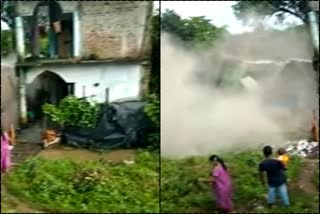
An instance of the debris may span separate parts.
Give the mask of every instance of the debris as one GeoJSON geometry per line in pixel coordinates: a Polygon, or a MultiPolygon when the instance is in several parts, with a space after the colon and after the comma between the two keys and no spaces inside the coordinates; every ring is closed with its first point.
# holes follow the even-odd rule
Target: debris
{"type": "Polygon", "coordinates": [[[260,205],[256,207],[255,206],[255,210],[264,210],[264,206],[260,205]]]}
{"type": "Polygon", "coordinates": [[[47,130],[43,132],[42,135],[43,146],[44,148],[48,148],[50,146],[54,144],[60,143],[60,138],[56,132],[57,131],[51,130],[47,130]]]}
{"type": "Polygon", "coordinates": [[[308,140],[302,139],[303,140],[295,141],[289,141],[287,147],[286,146],[286,150],[290,155],[294,156],[307,157],[311,155],[319,154],[319,146],[318,142],[308,142],[308,140]]]}
{"type": "Polygon", "coordinates": [[[126,164],[131,165],[131,164],[135,164],[135,161],[130,161],[124,160],[123,162],[126,164]]]}
{"type": "Polygon", "coordinates": [[[240,80],[242,84],[246,89],[251,90],[257,90],[259,89],[259,85],[256,80],[249,76],[245,76],[247,77],[243,78],[240,80]]]}

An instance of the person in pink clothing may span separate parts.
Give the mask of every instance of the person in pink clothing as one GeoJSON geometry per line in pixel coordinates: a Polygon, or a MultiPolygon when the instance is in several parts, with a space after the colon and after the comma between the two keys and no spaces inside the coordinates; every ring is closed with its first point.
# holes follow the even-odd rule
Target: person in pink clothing
{"type": "Polygon", "coordinates": [[[232,180],[230,176],[227,168],[225,164],[224,163],[223,159],[216,155],[213,155],[209,157],[209,161],[213,163],[213,168],[211,174],[212,177],[208,179],[198,179],[203,182],[208,182],[212,184],[213,190],[216,200],[218,209],[219,209],[224,213],[229,213],[231,212],[233,208],[232,193],[233,192],[232,187],[232,180]]]}
{"type": "Polygon", "coordinates": [[[5,132],[2,131],[2,128],[1,130],[1,172],[5,173],[6,172],[7,172],[11,165],[10,148],[10,140],[9,135],[5,132]]]}

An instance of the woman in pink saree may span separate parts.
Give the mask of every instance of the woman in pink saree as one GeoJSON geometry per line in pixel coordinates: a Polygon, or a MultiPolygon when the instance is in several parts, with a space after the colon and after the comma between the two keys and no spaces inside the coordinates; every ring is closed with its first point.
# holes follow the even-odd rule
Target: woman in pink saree
{"type": "Polygon", "coordinates": [[[229,213],[231,212],[233,208],[232,193],[232,181],[227,168],[223,161],[220,157],[216,155],[212,155],[211,157],[210,155],[209,161],[213,163],[213,168],[211,174],[212,178],[208,179],[200,179],[200,181],[204,182],[208,182],[212,184],[213,190],[216,200],[218,209],[225,213],[229,213]]]}
{"type": "Polygon", "coordinates": [[[10,150],[10,141],[9,137],[7,133],[2,131],[2,128],[1,130],[1,172],[5,173],[6,172],[7,172],[11,165],[10,150]]]}

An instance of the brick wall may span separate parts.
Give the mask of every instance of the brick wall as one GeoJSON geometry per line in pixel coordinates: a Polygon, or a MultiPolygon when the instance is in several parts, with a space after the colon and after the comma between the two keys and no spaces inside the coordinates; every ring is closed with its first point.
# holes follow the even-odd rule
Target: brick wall
{"type": "Polygon", "coordinates": [[[133,1],[113,1],[105,2],[101,1],[87,2],[85,1],[80,3],[80,23],[82,31],[81,33],[82,55],[86,57],[93,55],[100,59],[127,57],[138,57],[142,49],[147,23],[150,24],[146,17],[151,18],[150,14],[152,14],[152,2],[145,2],[141,1],[137,2],[133,1]]]}

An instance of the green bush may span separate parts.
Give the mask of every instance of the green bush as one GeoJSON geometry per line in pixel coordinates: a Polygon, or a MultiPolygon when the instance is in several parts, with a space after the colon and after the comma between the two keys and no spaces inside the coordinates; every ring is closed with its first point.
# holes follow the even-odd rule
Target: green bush
{"type": "Polygon", "coordinates": [[[75,163],[68,160],[62,160],[50,161],[37,158],[33,158],[28,160],[11,173],[5,180],[9,192],[24,200],[28,201],[41,210],[51,212],[69,212],[73,213],[84,212],[105,213],[109,212],[130,213],[155,213],[159,212],[159,155],[143,151],[138,152],[135,164],[113,163],[105,161],[94,161],[79,163],[75,163]]]}
{"type": "Polygon", "coordinates": [[[61,126],[84,127],[92,128],[96,126],[101,107],[99,104],[92,104],[85,100],[81,100],[77,98],[72,96],[68,96],[60,101],[60,102],[57,106],[52,104],[47,104],[43,105],[42,109],[44,114],[48,116],[49,120],[57,123],[61,126]]]}

